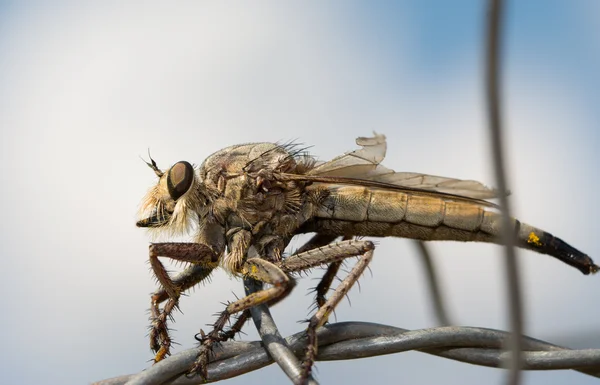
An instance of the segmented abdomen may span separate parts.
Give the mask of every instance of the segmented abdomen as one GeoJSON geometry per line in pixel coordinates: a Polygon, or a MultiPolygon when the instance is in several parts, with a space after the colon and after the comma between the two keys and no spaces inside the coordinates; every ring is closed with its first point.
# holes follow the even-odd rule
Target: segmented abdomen
{"type": "MultiPolygon", "coordinates": [[[[497,210],[477,201],[433,193],[407,192],[360,186],[342,185],[327,185],[328,194],[319,206],[315,208],[314,218],[303,226],[301,231],[350,236],[374,236],[383,237],[392,236],[426,240],[445,240],[487,242],[499,243],[501,231],[501,216],[497,210]]],[[[599,269],[588,256],[547,232],[513,219],[517,246],[553,256],[577,268],[586,275],[599,269]]]]}

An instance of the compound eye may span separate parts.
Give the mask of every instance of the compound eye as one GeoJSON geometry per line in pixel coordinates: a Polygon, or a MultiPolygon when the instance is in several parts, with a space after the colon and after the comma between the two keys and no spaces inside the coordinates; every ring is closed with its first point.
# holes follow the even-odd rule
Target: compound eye
{"type": "Polygon", "coordinates": [[[194,171],[192,165],[185,161],[181,161],[173,165],[168,172],[167,179],[167,185],[169,193],[172,199],[176,200],[188,191],[192,184],[194,177],[194,171]]]}

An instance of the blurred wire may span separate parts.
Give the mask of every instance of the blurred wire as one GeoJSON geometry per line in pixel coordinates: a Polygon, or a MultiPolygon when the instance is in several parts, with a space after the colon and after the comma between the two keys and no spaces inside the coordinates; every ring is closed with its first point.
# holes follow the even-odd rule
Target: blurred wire
{"type": "Polygon", "coordinates": [[[420,253],[420,258],[424,263],[426,279],[428,289],[433,305],[434,313],[437,319],[439,325],[445,326],[454,324],[451,321],[440,289],[439,280],[429,249],[423,241],[416,241],[415,243],[420,253]]]}
{"type": "MultiPolygon", "coordinates": [[[[353,322],[344,322],[324,326],[318,330],[319,352],[316,360],[344,360],[376,356],[414,350],[450,359],[473,364],[492,367],[503,367],[510,356],[502,350],[504,342],[508,336],[507,332],[484,328],[464,327],[441,327],[411,331],[399,328],[371,323],[353,322]]],[[[528,337],[523,337],[522,368],[532,370],[572,369],[595,377],[600,378],[600,349],[572,350],[528,337]]],[[[270,365],[273,360],[260,342],[226,342],[215,348],[208,370],[208,382],[213,382],[237,376],[270,365]]],[[[163,384],[186,385],[202,383],[202,379],[198,377],[189,378],[184,375],[194,361],[199,351],[197,348],[187,350],[169,357],[137,375],[122,376],[97,382],[96,385],[147,384],[163,384]]],[[[304,331],[287,338],[286,342],[295,354],[303,355],[305,344],[304,331]]]]}
{"type": "Polygon", "coordinates": [[[510,327],[512,332],[508,341],[511,353],[509,363],[510,372],[507,383],[511,385],[518,385],[520,381],[520,372],[522,345],[520,337],[523,333],[523,313],[521,297],[521,291],[514,242],[514,229],[507,193],[506,172],[503,157],[502,123],[500,99],[501,51],[501,33],[503,4],[503,0],[489,0],[486,51],[486,85],[487,105],[494,170],[496,176],[497,186],[500,192],[499,199],[502,221],[502,240],[505,246],[507,288],[509,300],[510,327]]]}

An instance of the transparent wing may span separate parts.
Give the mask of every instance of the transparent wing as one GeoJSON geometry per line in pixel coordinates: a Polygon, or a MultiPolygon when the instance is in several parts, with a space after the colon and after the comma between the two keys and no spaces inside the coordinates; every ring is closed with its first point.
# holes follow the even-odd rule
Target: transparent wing
{"type": "Polygon", "coordinates": [[[367,138],[361,137],[357,138],[356,142],[361,148],[337,157],[330,161],[318,164],[309,174],[313,175],[361,178],[375,169],[385,157],[387,145],[385,136],[380,134],[374,133],[374,137],[367,138]]]}
{"type": "Polygon", "coordinates": [[[355,140],[361,148],[337,157],[330,161],[319,164],[307,174],[310,175],[331,177],[352,178],[378,182],[419,189],[434,191],[478,199],[488,199],[498,197],[499,192],[476,181],[457,179],[410,172],[396,172],[379,164],[385,157],[387,147],[385,135],[374,133],[374,137],[360,137],[355,140]]]}

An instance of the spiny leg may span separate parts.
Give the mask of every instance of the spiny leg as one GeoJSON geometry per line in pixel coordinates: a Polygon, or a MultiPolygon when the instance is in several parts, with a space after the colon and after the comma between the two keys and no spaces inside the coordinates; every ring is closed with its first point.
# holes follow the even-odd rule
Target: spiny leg
{"type": "MultiPolygon", "coordinates": [[[[149,335],[150,339],[150,347],[156,354],[163,345],[168,346],[172,343],[168,334],[166,324],[166,318],[172,318],[171,313],[177,302],[170,299],[165,289],[161,287],[155,292],[151,296],[150,319],[151,323],[149,335]],[[167,300],[169,300],[163,314],[160,313],[159,304],[167,300]]],[[[179,288],[180,292],[183,292],[199,283],[210,276],[213,269],[198,265],[190,265],[174,278],[172,280],[174,285],[179,288]]],[[[160,356],[155,358],[155,363],[169,354],[168,349],[162,351],[160,356]]]]}
{"type": "MultiPolygon", "coordinates": [[[[268,307],[273,306],[278,300],[274,300],[266,304],[255,306],[249,310],[251,314],[264,346],[271,356],[286,374],[292,382],[297,383],[302,376],[303,371],[301,363],[290,348],[286,341],[279,333],[277,326],[270,313],[268,307]]],[[[328,244],[339,237],[335,235],[316,234],[298,249],[294,250],[294,255],[328,244]]],[[[246,295],[262,289],[262,283],[251,279],[245,279],[244,283],[246,295]]],[[[307,382],[317,384],[310,376],[307,382]]],[[[267,259],[271,261],[280,259],[271,258],[266,254],[267,259]]],[[[290,240],[284,241],[286,245],[290,240]]],[[[270,250],[263,250],[268,253],[270,250]]]]}
{"type": "Polygon", "coordinates": [[[334,262],[329,265],[327,270],[316,287],[315,290],[315,299],[318,310],[325,304],[326,300],[325,294],[328,292],[335,277],[336,277],[339,270],[342,264],[342,260],[337,262],[334,262]]]}
{"type": "Polygon", "coordinates": [[[158,362],[170,354],[171,339],[168,332],[167,319],[171,317],[172,311],[177,307],[181,292],[191,287],[207,278],[215,267],[219,257],[211,248],[203,244],[189,243],[155,243],[150,245],[149,252],[149,260],[154,273],[161,286],[162,287],[151,296],[151,316],[150,347],[156,353],[154,361],[158,362]],[[174,279],[170,277],[164,266],[157,257],[167,257],[179,261],[198,264],[190,267],[174,279]],[[159,308],[159,303],[167,301],[161,312],[159,308]]]}
{"type": "MultiPolygon", "coordinates": [[[[222,333],[221,334],[222,341],[227,341],[225,340],[233,339],[237,333],[240,333],[244,325],[251,317],[251,313],[249,309],[245,309],[239,316],[236,320],[234,324],[227,330],[222,333]]],[[[278,297],[274,298],[266,303],[267,306],[270,307],[276,304],[285,297],[278,297]]]]}
{"type": "MultiPolygon", "coordinates": [[[[225,341],[234,338],[236,334],[240,332],[245,323],[251,317],[251,313],[247,308],[237,319],[235,323],[227,330],[220,333],[218,342],[225,341]]],[[[337,236],[318,234],[316,234],[300,248],[295,251],[294,255],[325,245],[336,239],[337,236]]],[[[268,301],[266,305],[270,307],[274,305],[284,297],[277,297],[268,301]]],[[[198,341],[203,342],[207,337],[202,331],[195,336],[198,341]]],[[[200,368],[195,369],[189,372],[195,372],[206,373],[200,368]]],[[[199,366],[202,366],[201,362],[199,366]]]]}
{"type": "MultiPolygon", "coordinates": [[[[240,331],[247,320],[251,315],[249,309],[254,306],[260,305],[260,303],[250,306],[240,315],[234,324],[230,329],[223,332],[216,332],[213,329],[212,336],[216,335],[219,337],[210,342],[208,340],[212,334],[204,335],[203,331],[197,334],[195,338],[202,343],[205,348],[201,353],[205,357],[199,356],[194,366],[189,373],[198,373],[206,379],[206,369],[208,361],[208,354],[212,345],[216,342],[221,342],[232,338],[240,331]]],[[[293,254],[296,255],[318,247],[326,245],[335,240],[338,236],[320,234],[316,234],[293,254]]],[[[269,307],[274,305],[284,298],[284,295],[278,297],[276,296],[265,303],[269,307]]],[[[218,319],[213,326],[217,326],[220,322],[218,319]]],[[[221,329],[227,321],[226,319],[222,324],[221,329]]],[[[269,282],[266,280],[262,281],[258,279],[258,282],[269,282]]],[[[227,310],[222,313],[220,319],[227,311],[227,310]]],[[[251,274],[246,275],[250,278],[251,274]]],[[[292,281],[292,285],[295,283],[292,281]]]]}
{"type": "MultiPolygon", "coordinates": [[[[327,301],[325,296],[329,290],[343,262],[341,261],[330,263],[327,270],[316,287],[315,290],[315,299],[318,311],[325,303],[327,301]]],[[[341,239],[344,241],[351,240],[353,237],[345,236],[341,239]]],[[[317,247],[325,246],[324,245],[317,245],[317,247]]]]}
{"type": "MultiPolygon", "coordinates": [[[[293,255],[296,255],[315,248],[326,245],[337,238],[336,236],[316,234],[316,235],[298,249],[293,255]]],[[[222,335],[225,341],[234,337],[237,333],[241,332],[242,328],[251,315],[250,310],[245,310],[238,318],[229,330],[225,331],[222,335]]],[[[271,307],[284,298],[280,297],[278,298],[274,298],[266,304],[271,307]]],[[[328,286],[325,291],[329,290],[328,286]]],[[[335,265],[338,262],[334,262],[335,265]]]]}
{"type": "MultiPolygon", "coordinates": [[[[261,258],[250,258],[241,266],[240,273],[249,278],[272,285],[271,287],[255,292],[227,305],[226,309],[220,314],[213,326],[213,330],[206,335],[201,331],[201,342],[203,347],[189,373],[192,374],[199,374],[203,379],[207,379],[207,369],[209,354],[214,343],[221,342],[229,338],[229,334],[221,332],[225,325],[233,314],[243,311],[245,312],[252,307],[265,303],[270,304],[274,304],[288,295],[295,285],[295,281],[292,279],[276,265],[261,258]]],[[[240,318],[246,318],[244,313],[240,318]]]]}
{"type": "Polygon", "coordinates": [[[281,262],[282,269],[287,272],[295,272],[302,271],[317,266],[329,263],[341,262],[344,258],[360,256],[360,258],[344,280],[340,283],[331,296],[310,319],[307,329],[307,345],[305,357],[303,364],[303,381],[310,375],[317,352],[317,344],[316,329],[324,324],[331,313],[366,269],[373,256],[374,244],[369,241],[362,241],[348,240],[335,243],[299,254],[288,258],[281,262]]]}
{"type": "Polygon", "coordinates": [[[241,313],[232,326],[221,334],[221,338],[223,338],[223,341],[233,339],[237,333],[240,333],[243,327],[246,322],[251,316],[250,310],[246,310],[241,313]]]}
{"type": "Polygon", "coordinates": [[[329,244],[339,237],[336,235],[323,234],[317,233],[303,245],[291,255],[297,255],[325,245],[329,244]]]}
{"type": "MultiPolygon", "coordinates": [[[[321,307],[325,302],[325,295],[329,289],[341,265],[341,262],[334,262],[329,264],[328,269],[317,286],[313,289],[316,293],[315,299],[317,304],[317,309],[321,307]]],[[[295,251],[291,256],[296,255],[321,247],[325,246],[336,240],[339,236],[335,235],[323,234],[317,233],[301,247],[295,251]]],[[[348,237],[344,237],[343,240],[348,240],[348,237]]]]}

